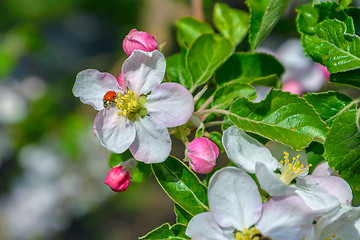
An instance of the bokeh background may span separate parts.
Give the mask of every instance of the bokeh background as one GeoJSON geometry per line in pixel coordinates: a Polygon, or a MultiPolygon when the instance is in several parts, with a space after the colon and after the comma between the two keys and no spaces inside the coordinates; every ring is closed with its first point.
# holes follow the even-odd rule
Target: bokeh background
{"type": "MultiPolygon", "coordinates": [[[[134,28],[153,34],[159,43],[166,42],[163,53],[168,56],[179,51],[175,39],[175,21],[182,17],[191,15],[201,17],[194,9],[197,0],[76,0],[0,0],[0,211],[0,240],[13,239],[135,239],[166,222],[175,223],[173,204],[162,190],[153,177],[141,184],[132,183],[125,193],[114,193],[103,182],[110,169],[108,163],[109,152],[105,151],[92,134],[93,120],[96,114],[94,108],[83,104],[71,94],[77,72],[90,68],[118,75],[126,56],[122,49],[122,41],[129,31],[134,28]]],[[[313,76],[300,76],[307,69],[317,68],[310,60],[305,58],[298,40],[292,40],[281,49],[281,45],[289,39],[297,38],[294,7],[305,2],[298,0],[292,2],[277,26],[259,50],[273,52],[290,69],[283,82],[295,80],[299,83],[302,92],[332,89],[321,70],[316,70],[313,76]]],[[[212,25],[212,10],[215,0],[200,1],[203,6],[203,18],[212,25]]],[[[175,155],[181,158],[183,150],[180,142],[173,140],[175,155]]],[[[247,9],[243,1],[223,1],[232,7],[247,9]]],[[[340,86],[340,90],[354,96],[360,93],[340,86]]],[[[237,49],[248,51],[246,39],[237,49]]],[[[268,91],[259,89],[259,93],[268,91]]]]}

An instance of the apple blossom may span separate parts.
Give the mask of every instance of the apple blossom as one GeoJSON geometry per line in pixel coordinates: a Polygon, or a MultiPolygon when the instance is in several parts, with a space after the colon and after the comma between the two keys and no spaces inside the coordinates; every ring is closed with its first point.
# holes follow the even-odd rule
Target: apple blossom
{"type": "Polygon", "coordinates": [[[187,227],[186,234],[195,240],[232,240],[259,239],[268,237],[274,240],[301,240],[312,227],[313,215],[311,211],[298,196],[292,196],[274,197],[263,203],[256,184],[248,174],[242,170],[234,167],[225,167],[214,174],[210,180],[208,190],[209,205],[210,211],[196,215],[192,218],[187,227]]]}
{"type": "Polygon", "coordinates": [[[113,168],[112,168],[105,180],[104,183],[110,186],[113,191],[117,192],[121,192],[125,191],[128,187],[130,182],[130,173],[122,166],[118,166],[113,168]]]}
{"type": "Polygon", "coordinates": [[[170,153],[171,147],[171,140],[167,128],[181,125],[186,123],[192,115],[194,107],[193,98],[189,91],[179,84],[175,83],[161,83],[165,73],[166,62],[163,54],[156,50],[152,52],[146,52],[139,50],[135,50],[122,66],[122,75],[126,82],[126,89],[123,89],[116,78],[112,75],[108,73],[102,73],[94,69],[84,70],[78,74],[76,80],[72,93],[84,103],[92,106],[99,111],[94,122],[94,134],[105,148],[114,153],[121,153],[129,148],[136,160],[151,163],[161,162],[165,160],[170,153]],[[104,97],[110,91],[116,92],[116,98],[104,107],[104,97]]]}
{"type": "Polygon", "coordinates": [[[351,190],[347,182],[338,177],[330,176],[307,176],[309,168],[305,151],[294,151],[289,147],[279,143],[271,142],[266,145],[272,150],[272,152],[257,141],[235,126],[233,126],[224,131],[223,144],[228,157],[238,166],[251,173],[255,173],[261,187],[272,196],[290,195],[295,194],[301,197],[305,203],[317,214],[321,214],[339,207],[343,203],[350,202],[352,198],[351,190]],[[283,160],[277,162],[281,153],[285,155],[283,160]],[[274,172],[277,168],[280,172],[280,175],[274,172]],[[296,184],[291,183],[296,179],[296,184]]]}
{"type": "Polygon", "coordinates": [[[154,36],[145,32],[139,31],[135,30],[137,29],[132,29],[123,41],[123,48],[128,57],[129,56],[130,56],[134,50],[140,50],[148,52],[151,52],[155,50],[159,50],[159,47],[157,42],[154,36]]]}
{"type": "Polygon", "coordinates": [[[205,174],[206,174],[212,171],[212,170],[216,164],[216,160],[219,154],[219,149],[216,144],[209,140],[203,137],[198,137],[200,138],[196,138],[188,144],[187,151],[187,156],[190,160],[190,165],[193,170],[198,173],[205,174]]]}

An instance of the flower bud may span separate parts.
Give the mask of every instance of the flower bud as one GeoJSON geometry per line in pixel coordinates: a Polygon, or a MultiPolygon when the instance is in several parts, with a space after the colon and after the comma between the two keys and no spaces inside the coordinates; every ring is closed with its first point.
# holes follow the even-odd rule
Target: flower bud
{"type": "Polygon", "coordinates": [[[155,50],[159,50],[159,47],[155,37],[145,32],[139,31],[135,30],[137,29],[132,29],[123,41],[123,48],[128,57],[129,56],[130,56],[133,51],[136,50],[142,50],[147,52],[151,52],[155,50]]]}
{"type": "Polygon", "coordinates": [[[283,91],[293,93],[291,94],[296,94],[301,96],[303,92],[303,90],[301,84],[296,80],[290,80],[285,82],[282,88],[283,91]]]}
{"type": "Polygon", "coordinates": [[[121,192],[125,191],[128,187],[130,182],[130,178],[131,178],[129,171],[127,171],[124,167],[120,165],[111,169],[104,182],[106,184],[110,186],[113,191],[117,192],[121,192]]]}
{"type": "Polygon", "coordinates": [[[206,174],[212,171],[212,170],[216,164],[216,160],[219,154],[219,150],[216,144],[209,140],[203,137],[202,137],[194,139],[194,140],[188,144],[187,155],[187,156],[190,160],[190,165],[193,170],[194,171],[198,173],[205,174],[206,174]]]}

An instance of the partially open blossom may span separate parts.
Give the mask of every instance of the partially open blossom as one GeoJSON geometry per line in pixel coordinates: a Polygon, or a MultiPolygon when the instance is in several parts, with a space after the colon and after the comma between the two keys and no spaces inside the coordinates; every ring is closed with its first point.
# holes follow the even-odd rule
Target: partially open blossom
{"type": "Polygon", "coordinates": [[[193,141],[189,143],[187,151],[187,155],[190,160],[190,165],[193,170],[198,173],[205,174],[206,174],[212,171],[212,170],[216,164],[216,160],[219,154],[219,150],[216,144],[209,140],[203,137],[200,137],[193,140],[193,141]]]}
{"type": "Polygon", "coordinates": [[[108,174],[104,182],[105,184],[109,185],[112,190],[116,192],[121,192],[125,191],[128,187],[130,182],[130,178],[131,178],[130,174],[123,166],[119,166],[111,169],[111,170],[108,174]]]}
{"type": "Polygon", "coordinates": [[[273,197],[263,203],[257,186],[253,179],[246,173],[242,170],[234,167],[225,167],[214,174],[210,180],[208,190],[208,197],[210,212],[201,213],[193,217],[189,223],[185,234],[195,240],[210,240],[208,239],[225,240],[269,239],[278,240],[302,240],[306,233],[312,228],[313,216],[311,211],[298,196],[291,196],[273,197]]]}
{"type": "Polygon", "coordinates": [[[132,29],[123,41],[123,48],[125,52],[128,56],[130,56],[134,50],[142,50],[147,52],[151,52],[155,50],[159,50],[159,47],[157,42],[154,36],[145,32],[139,31],[135,30],[137,29],[132,29]]]}
{"type": "Polygon", "coordinates": [[[156,50],[152,52],[146,52],[136,49],[129,58],[124,62],[121,73],[126,82],[126,90],[118,83],[124,80],[119,80],[109,73],[102,73],[93,69],[84,70],[78,74],[72,93],[84,103],[92,106],[99,111],[94,122],[94,134],[105,148],[114,153],[121,153],[129,148],[136,160],[148,163],[155,163],[164,161],[170,153],[171,147],[171,140],[167,128],[185,124],[193,114],[194,102],[191,93],[181,85],[176,83],[161,83],[165,75],[166,62],[163,54],[156,50]]]}

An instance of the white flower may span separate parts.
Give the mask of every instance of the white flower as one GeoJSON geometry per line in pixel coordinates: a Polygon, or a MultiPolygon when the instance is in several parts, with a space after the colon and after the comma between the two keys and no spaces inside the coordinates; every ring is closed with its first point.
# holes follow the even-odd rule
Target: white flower
{"type": "Polygon", "coordinates": [[[185,234],[189,236],[194,240],[236,240],[259,239],[255,237],[268,237],[274,240],[301,240],[304,236],[306,232],[310,230],[312,226],[313,216],[311,211],[298,196],[293,196],[273,197],[263,204],[256,184],[248,174],[242,170],[234,167],[226,167],[216,172],[212,177],[209,184],[208,193],[210,212],[202,213],[195,216],[189,223],[185,234]]]}
{"type": "Polygon", "coordinates": [[[235,126],[233,126],[224,131],[223,137],[223,144],[228,157],[238,166],[251,173],[255,173],[261,187],[272,196],[278,196],[295,194],[301,197],[308,207],[309,207],[317,214],[321,214],[339,207],[344,203],[350,202],[352,198],[352,194],[350,186],[341,178],[333,176],[307,176],[309,168],[305,151],[298,151],[296,152],[289,147],[282,144],[273,142],[267,145],[272,151],[272,152],[257,141],[235,126]],[[281,153],[285,153],[284,160],[279,161],[275,158],[279,158],[281,153]],[[278,168],[280,174],[273,172],[278,168]],[[296,184],[291,184],[293,180],[296,180],[296,184]]]}
{"type": "Polygon", "coordinates": [[[189,91],[179,84],[175,83],[166,83],[160,84],[164,78],[166,63],[164,56],[159,51],[147,52],[136,49],[124,63],[122,69],[122,75],[126,81],[127,89],[120,88],[117,79],[109,73],[102,73],[93,69],[80,72],[77,77],[73,90],[74,95],[79,98],[84,103],[93,106],[96,110],[100,111],[97,115],[94,122],[94,133],[104,147],[110,151],[117,153],[121,153],[129,148],[136,160],[142,161],[146,163],[154,163],[164,161],[170,153],[171,147],[171,141],[167,128],[181,125],[186,123],[192,115],[194,106],[193,98],[189,91]]]}

